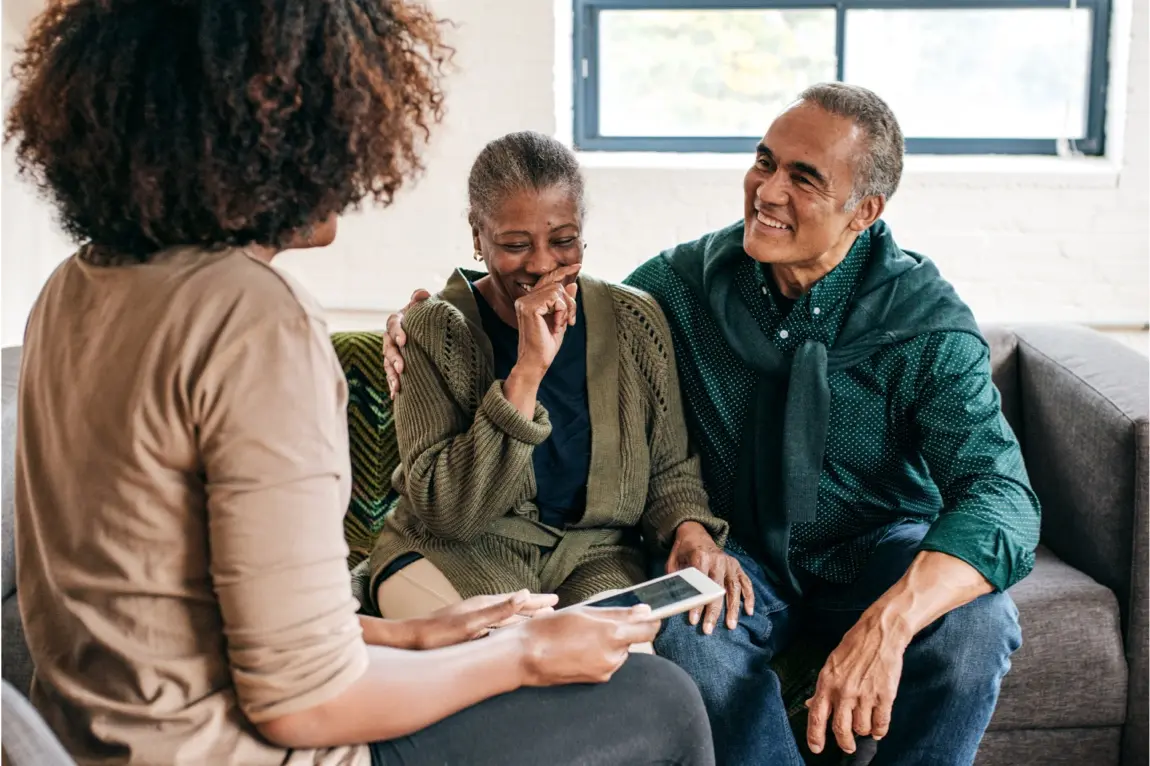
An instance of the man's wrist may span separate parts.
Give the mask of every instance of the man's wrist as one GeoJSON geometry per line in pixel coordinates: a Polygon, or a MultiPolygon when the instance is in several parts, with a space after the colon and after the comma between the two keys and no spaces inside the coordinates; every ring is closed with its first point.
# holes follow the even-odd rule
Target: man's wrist
{"type": "Polygon", "coordinates": [[[875,603],[864,613],[861,621],[870,622],[872,628],[879,630],[885,642],[892,643],[904,651],[918,631],[910,618],[910,613],[914,605],[904,598],[895,597],[875,603]]]}
{"type": "Polygon", "coordinates": [[[992,590],[991,586],[981,574],[969,564],[949,554],[933,551],[920,551],[906,572],[871,608],[876,619],[884,626],[897,626],[897,632],[907,643],[923,629],[950,611],[992,590]]]}

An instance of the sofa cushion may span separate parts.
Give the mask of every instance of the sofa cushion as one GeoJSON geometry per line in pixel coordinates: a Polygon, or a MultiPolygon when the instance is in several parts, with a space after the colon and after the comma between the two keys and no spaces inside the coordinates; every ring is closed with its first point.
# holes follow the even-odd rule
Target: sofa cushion
{"type": "Polygon", "coordinates": [[[1018,606],[1024,643],[1012,658],[1012,668],[1005,680],[990,730],[1088,727],[1120,725],[1125,719],[1127,676],[1117,602],[1114,593],[1064,562],[1047,549],[1039,547],[1034,572],[1008,591],[1018,606]]]}
{"type": "Polygon", "coordinates": [[[1044,766],[1073,766],[1118,764],[1122,728],[1117,726],[1070,729],[1025,729],[1006,731],[990,731],[984,736],[974,766],[1016,766],[1020,764],[1040,764],[1044,766]]]}
{"type": "Polygon", "coordinates": [[[349,395],[347,419],[348,423],[352,481],[351,499],[344,520],[344,534],[350,551],[348,561],[349,568],[353,568],[370,554],[387,514],[399,498],[392,488],[391,477],[400,460],[383,364],[381,334],[371,332],[339,332],[332,335],[333,344],[347,380],[349,395]]]}

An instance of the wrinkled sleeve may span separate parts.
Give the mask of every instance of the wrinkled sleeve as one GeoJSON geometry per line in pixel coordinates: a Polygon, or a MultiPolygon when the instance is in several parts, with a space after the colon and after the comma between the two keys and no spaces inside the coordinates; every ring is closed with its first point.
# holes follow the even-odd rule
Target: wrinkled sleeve
{"type": "Polygon", "coordinates": [[[340,694],[366,671],[367,657],[349,581],[341,519],[344,513],[342,488],[349,471],[342,375],[323,323],[302,315],[252,330],[208,363],[194,399],[207,496],[211,576],[221,612],[231,673],[241,709],[255,724],[318,705],[340,694]]]}
{"type": "Polygon", "coordinates": [[[929,337],[913,417],[920,448],[943,499],[943,509],[922,543],[922,549],[947,553],[972,565],[996,590],[1005,590],[1026,576],[1033,567],[1040,526],[1040,507],[1028,478],[1017,439],[1002,414],[999,393],[992,383],[989,350],[979,339],[967,333],[938,333],[929,337]]]}

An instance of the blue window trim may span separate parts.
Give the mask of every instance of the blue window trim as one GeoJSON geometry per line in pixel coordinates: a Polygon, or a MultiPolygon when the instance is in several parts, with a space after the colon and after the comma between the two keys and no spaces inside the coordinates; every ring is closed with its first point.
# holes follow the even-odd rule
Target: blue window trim
{"type": "MultiPolygon", "coordinates": [[[[735,153],[750,152],[762,136],[746,137],[724,136],[657,137],[603,136],[599,134],[599,92],[598,29],[599,13],[604,10],[681,9],[831,9],[836,11],[836,39],[837,79],[843,79],[846,10],[867,9],[991,9],[1070,8],[1070,0],[573,0],[574,143],[577,149],[592,151],[722,152],[735,153]]],[[[1075,149],[1086,155],[1102,155],[1105,148],[1105,113],[1109,68],[1108,58],[1111,0],[1076,0],[1077,7],[1092,10],[1091,57],[1088,83],[1086,136],[1074,141],[1075,149]]],[[[938,138],[916,137],[905,140],[908,154],[987,154],[1054,155],[1058,153],[1058,139],[972,138],[938,138]]]]}

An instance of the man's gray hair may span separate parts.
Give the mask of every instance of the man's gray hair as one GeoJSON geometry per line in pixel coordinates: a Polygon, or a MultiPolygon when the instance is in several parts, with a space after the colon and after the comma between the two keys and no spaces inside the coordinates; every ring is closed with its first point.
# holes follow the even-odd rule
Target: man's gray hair
{"type": "Polygon", "coordinates": [[[506,135],[487,144],[473,163],[468,180],[469,222],[473,227],[488,219],[510,194],[531,190],[539,191],[555,187],[564,188],[575,201],[580,219],[585,212],[584,193],[584,182],[576,157],[571,150],[555,139],[535,131],[523,131],[506,135]]]}
{"type": "Polygon", "coordinates": [[[892,110],[877,94],[865,88],[839,82],[815,84],[803,91],[798,100],[813,103],[830,113],[850,119],[863,131],[867,139],[867,150],[856,162],[854,183],[851,196],[846,206],[850,210],[867,196],[880,196],[888,200],[893,196],[899,184],[903,167],[904,143],[902,131],[892,110]]]}

